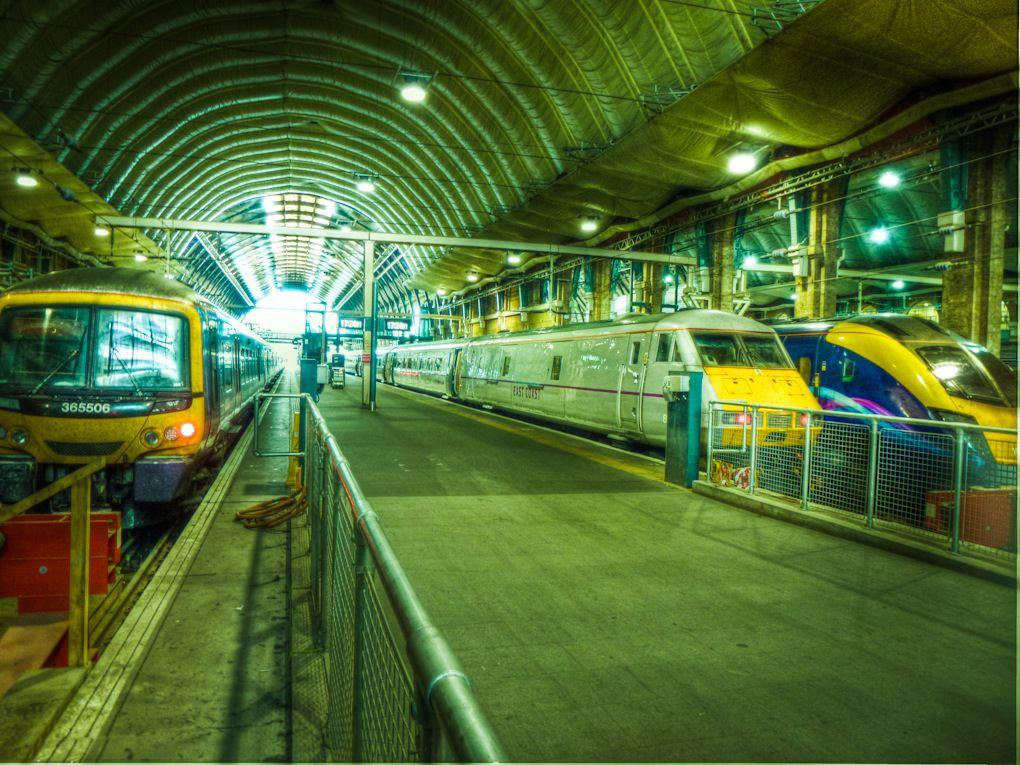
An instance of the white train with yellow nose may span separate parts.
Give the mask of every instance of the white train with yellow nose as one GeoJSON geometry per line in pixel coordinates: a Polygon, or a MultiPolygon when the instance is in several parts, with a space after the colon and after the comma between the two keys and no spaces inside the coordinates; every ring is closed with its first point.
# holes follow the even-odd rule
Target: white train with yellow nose
{"type": "MultiPolygon", "coordinates": [[[[702,401],[727,400],[778,406],[817,408],[817,402],[773,330],[757,321],[725,312],[705,309],[689,309],[670,314],[650,315],[633,314],[615,320],[527,332],[486,336],[463,341],[398,346],[388,349],[383,361],[383,380],[402,387],[443,395],[468,402],[661,446],[666,437],[666,398],[678,375],[688,371],[704,372],[702,401]]],[[[794,436],[788,414],[776,414],[774,429],[767,417],[758,435],[766,443],[788,444],[794,436]]],[[[734,438],[746,436],[738,409],[723,415],[722,443],[726,443],[731,425],[734,438]]]]}

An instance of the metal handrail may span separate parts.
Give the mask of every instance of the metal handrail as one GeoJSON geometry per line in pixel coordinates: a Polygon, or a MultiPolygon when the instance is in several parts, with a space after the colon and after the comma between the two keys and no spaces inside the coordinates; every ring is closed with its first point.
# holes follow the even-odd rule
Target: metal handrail
{"type": "Polygon", "coordinates": [[[1017,434],[1017,429],[1012,429],[988,426],[972,423],[913,418],[866,413],[860,413],[812,408],[806,408],[728,400],[716,400],[709,402],[710,411],[727,406],[741,407],[745,409],[786,411],[837,418],[847,418],[931,427],[948,428],[1013,435],[1017,434]]]}
{"type": "Polygon", "coordinates": [[[370,554],[406,643],[406,649],[411,668],[424,690],[425,701],[435,713],[453,751],[462,762],[506,762],[506,755],[470,687],[470,682],[449,646],[429,617],[383,531],[378,517],[360,488],[348,462],[310,394],[289,394],[288,397],[304,399],[306,413],[319,438],[326,446],[332,466],[351,505],[353,524],[370,554]]]}

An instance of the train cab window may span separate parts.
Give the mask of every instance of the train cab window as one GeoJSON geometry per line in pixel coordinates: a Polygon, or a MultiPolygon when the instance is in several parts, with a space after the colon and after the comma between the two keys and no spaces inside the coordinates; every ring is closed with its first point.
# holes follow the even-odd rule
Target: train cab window
{"type": "Polygon", "coordinates": [[[758,335],[748,334],[740,338],[746,352],[750,366],[758,368],[789,368],[789,363],[781,343],[776,336],[769,334],[762,334],[758,335]]]}
{"type": "Polygon", "coordinates": [[[110,309],[101,309],[96,311],[96,348],[93,361],[95,386],[99,388],[132,388],[154,390],[185,388],[186,383],[186,322],[183,317],[164,314],[110,309]]]}
{"type": "Polygon", "coordinates": [[[631,347],[630,360],[630,364],[633,365],[639,363],[641,348],[641,341],[633,341],[631,347]]]}
{"type": "Polygon", "coordinates": [[[841,367],[841,380],[844,382],[848,382],[852,381],[855,375],[855,362],[848,358],[844,358],[841,367]]]}
{"type": "Polygon", "coordinates": [[[503,362],[501,374],[501,377],[507,377],[509,374],[511,361],[511,357],[508,355],[503,356],[503,362]]]}
{"type": "Polygon", "coordinates": [[[550,380],[560,380],[562,356],[553,356],[550,372],[550,380]]]}
{"type": "Polygon", "coordinates": [[[707,366],[746,366],[742,358],[737,340],[734,335],[719,333],[693,333],[693,338],[703,364],[707,366]]]}
{"type": "Polygon", "coordinates": [[[78,387],[86,385],[87,348],[90,320],[90,309],[86,307],[25,307],[5,309],[0,317],[0,383],[4,388],[25,387],[30,390],[37,387],[78,387]]]}
{"type": "Polygon", "coordinates": [[[663,334],[658,337],[655,360],[657,362],[665,362],[669,361],[672,335],[667,333],[668,334],[663,334]]]}

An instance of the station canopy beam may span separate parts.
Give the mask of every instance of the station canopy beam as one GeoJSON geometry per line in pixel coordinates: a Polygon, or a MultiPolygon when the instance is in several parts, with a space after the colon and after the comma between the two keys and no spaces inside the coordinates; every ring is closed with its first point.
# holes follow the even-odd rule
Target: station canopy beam
{"type": "Polygon", "coordinates": [[[96,224],[119,228],[176,230],[254,235],[268,235],[412,245],[427,245],[445,247],[538,253],[556,255],[576,255],[667,264],[695,265],[695,258],[688,256],[653,252],[620,250],[609,247],[589,247],[550,243],[528,242],[517,240],[478,239],[462,237],[445,237],[372,231],[347,231],[337,228],[290,227],[255,224],[118,216],[96,216],[96,224]]]}

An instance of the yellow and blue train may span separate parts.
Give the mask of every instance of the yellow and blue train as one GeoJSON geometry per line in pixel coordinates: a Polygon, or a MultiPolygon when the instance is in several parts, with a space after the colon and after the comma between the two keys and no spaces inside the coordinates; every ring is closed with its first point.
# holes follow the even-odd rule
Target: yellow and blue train
{"type": "Polygon", "coordinates": [[[103,457],[108,467],[92,481],[97,501],[124,510],[124,526],[143,525],[145,508],[168,503],[184,494],[196,470],[217,453],[233,424],[250,409],[257,393],[271,383],[282,369],[280,359],[267,343],[184,285],[151,271],[123,268],[80,268],[49,274],[20,283],[0,294],[0,501],[10,504],[83,464],[103,457]]]}

